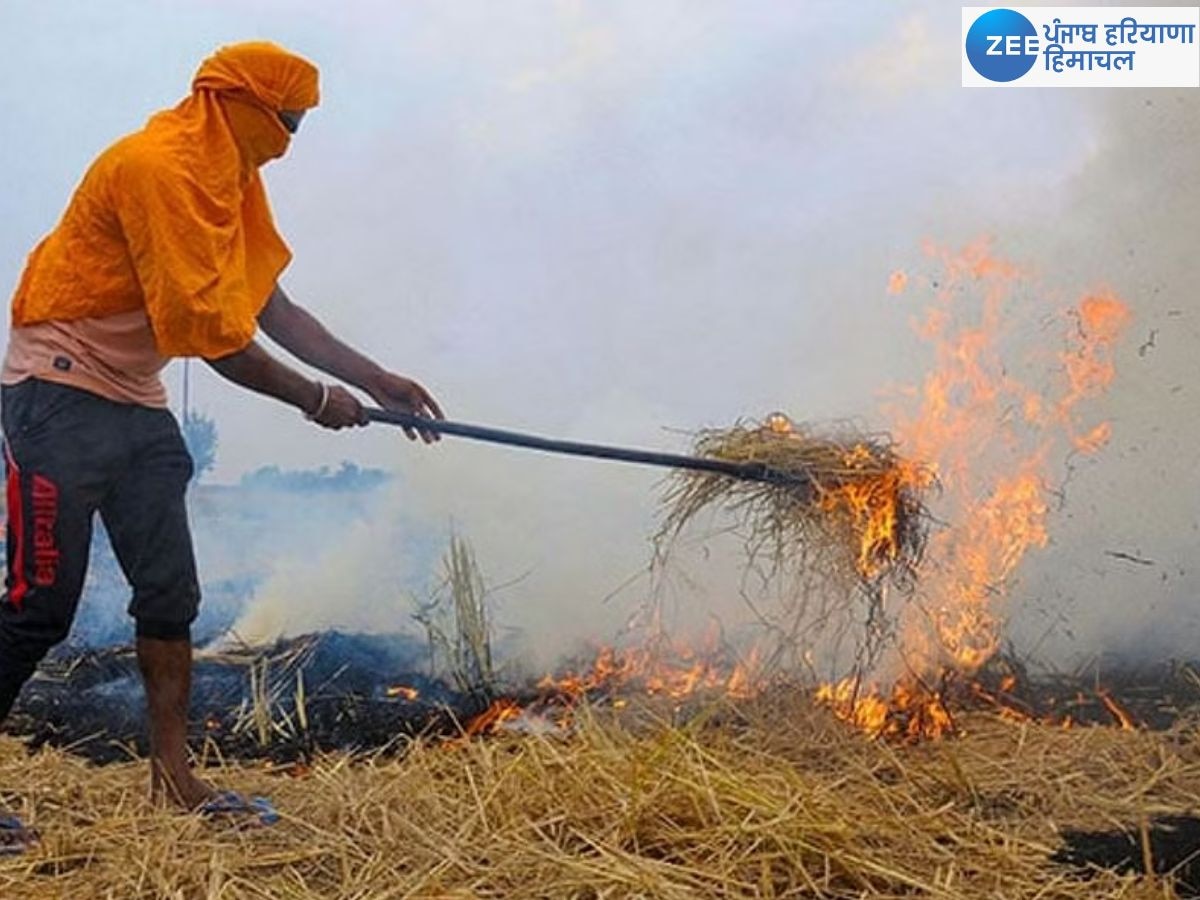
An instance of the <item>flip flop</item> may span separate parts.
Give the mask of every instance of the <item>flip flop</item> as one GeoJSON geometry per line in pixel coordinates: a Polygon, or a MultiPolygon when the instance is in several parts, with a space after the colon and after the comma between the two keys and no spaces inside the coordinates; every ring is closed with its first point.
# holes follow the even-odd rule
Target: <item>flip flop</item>
{"type": "Polygon", "coordinates": [[[221,793],[216,797],[200,806],[197,811],[202,815],[214,818],[221,817],[248,817],[252,824],[262,827],[272,826],[280,820],[280,815],[269,799],[259,796],[248,797],[233,791],[221,793]]]}
{"type": "Polygon", "coordinates": [[[6,814],[0,814],[0,857],[20,855],[33,846],[38,840],[37,832],[31,828],[27,828],[19,818],[14,815],[6,814]]]}

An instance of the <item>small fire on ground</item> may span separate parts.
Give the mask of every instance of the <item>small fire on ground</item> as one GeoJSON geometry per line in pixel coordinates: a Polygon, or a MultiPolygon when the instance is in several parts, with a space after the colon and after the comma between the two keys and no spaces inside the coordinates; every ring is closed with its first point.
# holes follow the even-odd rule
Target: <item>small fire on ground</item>
{"type": "Polygon", "coordinates": [[[496,699],[486,709],[462,725],[466,737],[510,731],[542,733],[567,730],[574,724],[574,711],[584,702],[619,710],[635,699],[658,700],[677,710],[688,701],[713,698],[750,699],[767,687],[759,672],[759,654],[754,648],[742,658],[722,645],[715,630],[694,645],[662,639],[640,647],[620,648],[605,646],[598,649],[590,665],[576,669],[570,668],[540,678],[530,696],[519,699],[507,696],[496,699]]]}

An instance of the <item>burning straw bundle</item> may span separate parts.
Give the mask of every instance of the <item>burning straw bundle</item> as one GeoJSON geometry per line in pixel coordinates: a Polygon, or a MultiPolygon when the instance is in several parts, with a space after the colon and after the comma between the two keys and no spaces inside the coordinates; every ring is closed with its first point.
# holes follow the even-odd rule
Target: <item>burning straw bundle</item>
{"type": "Polygon", "coordinates": [[[764,480],[733,479],[719,473],[679,470],[671,477],[663,501],[665,512],[657,543],[664,549],[705,510],[721,509],[735,516],[751,563],[766,557],[776,568],[791,560],[835,578],[874,591],[885,577],[903,585],[910,584],[925,546],[928,519],[922,496],[934,481],[928,469],[900,457],[888,435],[858,433],[846,426],[833,434],[822,434],[794,423],[778,412],[762,422],[742,422],[727,428],[700,431],[693,450],[698,457],[765,467],[774,477],[764,480]]]}

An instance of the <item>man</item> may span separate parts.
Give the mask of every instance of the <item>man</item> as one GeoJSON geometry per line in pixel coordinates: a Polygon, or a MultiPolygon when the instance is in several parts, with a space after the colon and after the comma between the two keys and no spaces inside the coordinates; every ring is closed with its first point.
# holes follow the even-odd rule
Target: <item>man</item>
{"type": "MultiPolygon", "coordinates": [[[[183,496],[193,468],[158,374],[170,357],[199,357],[234,383],[292,405],[321,427],[335,429],[366,424],[363,406],[347,388],[312,381],[272,356],[254,340],[257,327],[294,356],[392,409],[440,418],[442,410],[418,383],[385,370],[329,333],[312,315],[290,300],[276,281],[292,255],[274,227],[258,168],[283,154],[306,111],[318,104],[318,71],[307,61],[267,42],[225,46],[200,66],[188,97],[104,151],[84,176],[58,225],[32,252],[13,299],[10,341],[0,382],[8,502],[7,589],[0,601],[0,722],[45,653],[68,634],[84,579],[94,514],[99,513],[131,588],[138,660],[148,699],[152,794],[191,810],[215,799],[214,790],[190,772],[185,741],[191,670],[190,628],[200,593],[183,496]]],[[[9,819],[10,844],[19,827],[9,819]]]]}

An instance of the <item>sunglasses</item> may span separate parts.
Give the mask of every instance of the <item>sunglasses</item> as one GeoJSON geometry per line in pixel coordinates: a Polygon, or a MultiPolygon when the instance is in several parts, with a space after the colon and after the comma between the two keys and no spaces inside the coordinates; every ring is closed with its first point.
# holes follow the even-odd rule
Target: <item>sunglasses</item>
{"type": "Polygon", "coordinates": [[[303,113],[298,113],[285,111],[281,111],[276,114],[280,121],[288,132],[292,134],[297,133],[303,113]]]}

